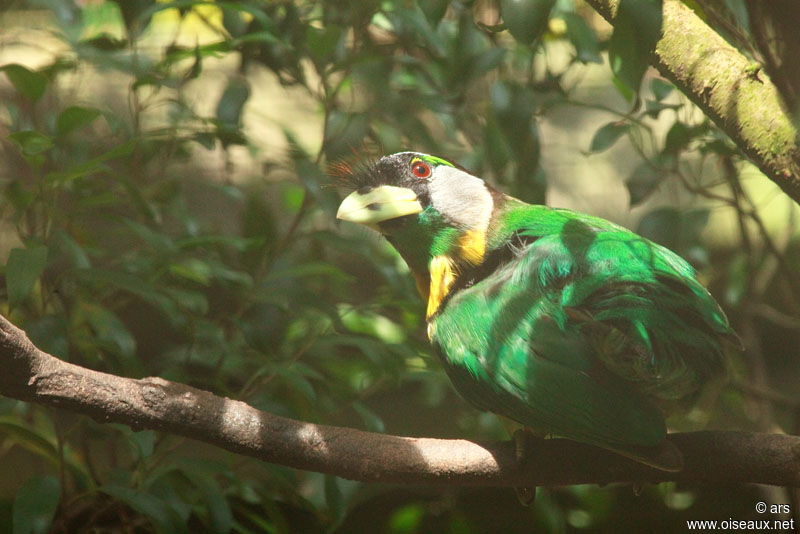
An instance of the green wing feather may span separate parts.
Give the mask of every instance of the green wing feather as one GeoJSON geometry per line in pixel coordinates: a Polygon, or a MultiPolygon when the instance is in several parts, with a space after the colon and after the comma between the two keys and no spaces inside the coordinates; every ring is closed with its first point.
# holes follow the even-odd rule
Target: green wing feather
{"type": "Polygon", "coordinates": [[[623,451],[661,444],[666,432],[661,408],[695,394],[703,384],[724,371],[724,340],[734,336],[722,311],[705,289],[695,280],[693,268],[676,254],[608,221],[580,214],[538,206],[520,205],[499,218],[495,233],[494,253],[511,249],[510,257],[486,277],[454,292],[432,321],[433,343],[458,391],[479,407],[501,414],[536,430],[623,451]]]}

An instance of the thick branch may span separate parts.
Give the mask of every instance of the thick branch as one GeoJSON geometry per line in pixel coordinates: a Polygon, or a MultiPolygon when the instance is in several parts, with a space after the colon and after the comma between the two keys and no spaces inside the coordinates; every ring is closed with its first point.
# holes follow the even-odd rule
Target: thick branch
{"type": "MultiPolygon", "coordinates": [[[[779,93],[767,75],[753,70],[749,61],[679,0],[663,0],[663,33],[653,55],[654,65],[727,134],[760,169],[795,201],[800,203],[800,150],[797,127],[781,105],[779,93]]],[[[585,0],[607,20],[612,24],[620,0],[585,0]]]]}
{"type": "Polygon", "coordinates": [[[462,440],[399,437],[301,422],[262,412],[244,403],[158,378],[135,380],[98,372],[67,363],[37,349],[22,331],[0,315],[0,395],[86,414],[102,421],[123,423],[136,428],[150,428],[184,436],[273,463],[365,481],[454,485],[554,485],[632,481],[753,482],[786,486],[800,486],[800,437],[793,436],[728,432],[707,432],[676,434],[669,436],[685,455],[686,467],[681,473],[664,473],[592,447],[561,439],[543,440],[532,448],[529,462],[520,470],[515,460],[512,446],[508,442],[478,443],[462,440]]]}

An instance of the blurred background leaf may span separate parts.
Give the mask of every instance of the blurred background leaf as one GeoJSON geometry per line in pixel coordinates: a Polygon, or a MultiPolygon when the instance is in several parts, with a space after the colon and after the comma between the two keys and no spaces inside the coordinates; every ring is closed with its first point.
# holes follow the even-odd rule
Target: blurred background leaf
{"type": "MultiPolygon", "coordinates": [[[[674,429],[713,428],[797,432],[797,403],[776,401],[796,398],[800,336],[798,213],[795,207],[743,157],[741,150],[646,63],[660,31],[660,0],[623,0],[614,30],[583,3],[570,0],[420,1],[335,0],[195,2],[17,1],[0,6],[0,97],[0,189],[3,314],[25,329],[39,347],[71,362],[130,377],[157,375],[213,391],[283,416],[396,434],[489,440],[508,438],[496,417],[476,411],[457,395],[431,353],[424,328],[424,308],[407,268],[384,239],[333,218],[342,194],[327,171],[339,161],[367,161],[382,154],[411,149],[448,157],[515,197],[604,216],[674,249],[695,264],[699,276],[724,305],[749,351],[731,362],[733,383],[672,422],[674,429]]],[[[752,502],[790,502],[780,488],[647,486],[637,498],[628,487],[541,488],[532,510],[519,507],[511,489],[402,487],[364,484],[268,465],[159,432],[140,431],[0,398],[0,464],[10,466],[0,478],[0,531],[322,532],[675,531],[696,518],[757,519],[752,502]]],[[[697,11],[749,54],[743,2],[694,2],[697,11]]]]}

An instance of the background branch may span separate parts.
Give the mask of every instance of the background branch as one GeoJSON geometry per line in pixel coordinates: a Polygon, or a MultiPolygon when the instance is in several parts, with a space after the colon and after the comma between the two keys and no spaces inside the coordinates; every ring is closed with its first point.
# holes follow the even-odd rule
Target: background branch
{"type": "MultiPolygon", "coordinates": [[[[797,143],[798,132],[791,115],[782,105],[780,95],[770,78],[727,42],[679,0],[663,0],[663,33],[653,55],[653,63],[663,76],[670,80],[735,142],[759,169],[778,185],[796,202],[800,203],[800,148],[797,143]]],[[[587,0],[588,4],[613,25],[619,0],[587,0]]]]}
{"type": "Polygon", "coordinates": [[[240,401],[215,396],[208,392],[158,378],[129,379],[88,369],[62,361],[36,348],[23,331],[0,315],[0,393],[13,398],[61,408],[91,416],[99,421],[124,423],[135,428],[148,428],[185,436],[274,463],[331,474],[355,480],[406,483],[507,486],[524,484],[553,485],[630,481],[749,482],[800,487],[800,437],[793,436],[731,432],[705,432],[674,434],[669,437],[685,455],[686,467],[681,473],[663,473],[595,448],[560,439],[537,442],[524,469],[518,468],[509,442],[478,443],[464,440],[398,437],[297,421],[262,412],[240,401]]]}

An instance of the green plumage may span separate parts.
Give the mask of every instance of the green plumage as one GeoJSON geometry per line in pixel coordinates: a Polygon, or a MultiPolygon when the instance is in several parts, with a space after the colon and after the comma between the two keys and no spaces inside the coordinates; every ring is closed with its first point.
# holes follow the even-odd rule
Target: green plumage
{"type": "Polygon", "coordinates": [[[479,408],[501,414],[544,435],[560,436],[600,446],[664,469],[679,469],[680,459],[665,441],[664,413],[680,403],[690,402],[708,382],[725,374],[725,348],[738,341],[720,307],[696,279],[693,267],[673,252],[606,220],[562,209],[526,204],[491,189],[477,178],[425,154],[401,153],[385,157],[355,180],[356,191],[341,204],[340,218],[377,226],[409,264],[428,303],[430,341],[457,390],[479,408]]]}
{"type": "Polygon", "coordinates": [[[509,258],[486,277],[452,295],[432,321],[432,343],[460,393],[481,408],[505,415],[542,433],[558,435],[610,448],[658,445],[666,435],[661,408],[694,394],[703,384],[724,370],[724,354],[719,338],[732,334],[724,315],[707,291],[694,279],[692,266],[670,251],[607,221],[572,212],[516,203],[500,215],[489,256],[499,254],[509,258]]]}

